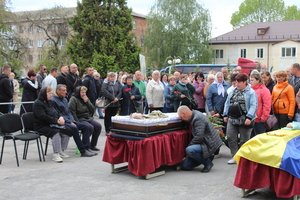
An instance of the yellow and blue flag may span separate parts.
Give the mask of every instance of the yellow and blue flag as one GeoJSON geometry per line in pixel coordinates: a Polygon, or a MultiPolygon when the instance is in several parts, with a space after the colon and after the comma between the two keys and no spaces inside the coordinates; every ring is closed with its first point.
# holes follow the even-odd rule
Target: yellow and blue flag
{"type": "Polygon", "coordinates": [[[300,130],[291,130],[282,129],[278,130],[261,134],[247,141],[239,150],[234,157],[238,164],[240,157],[246,158],[251,161],[269,166],[271,167],[278,168],[285,171],[298,178],[300,178],[300,130]]]}

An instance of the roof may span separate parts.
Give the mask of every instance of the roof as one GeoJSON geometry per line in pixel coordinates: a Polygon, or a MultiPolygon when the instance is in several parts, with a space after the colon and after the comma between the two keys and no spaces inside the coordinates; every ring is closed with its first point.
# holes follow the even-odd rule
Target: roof
{"type": "Polygon", "coordinates": [[[140,14],[133,11],[132,12],[132,16],[146,19],[148,17],[146,15],[140,14]]]}
{"type": "Polygon", "coordinates": [[[244,26],[240,28],[219,36],[211,39],[210,42],[212,44],[222,44],[245,43],[250,43],[273,42],[281,42],[287,40],[300,41],[300,20],[296,20],[294,21],[266,22],[254,23],[244,26]]]}
{"type": "MultiPolygon", "coordinates": [[[[19,22],[23,20],[26,21],[26,17],[29,16],[34,19],[41,19],[41,16],[42,18],[43,19],[52,18],[54,17],[53,9],[41,9],[43,10],[26,11],[14,12],[19,22]],[[42,12],[42,16],[41,15],[42,12]]],[[[76,13],[77,12],[76,7],[57,7],[55,13],[55,14],[57,17],[62,16],[65,18],[73,17],[76,13]]],[[[132,11],[132,16],[146,19],[146,15],[140,14],[132,11]]]]}
{"type": "Polygon", "coordinates": [[[76,13],[76,7],[68,7],[70,8],[62,7],[56,7],[58,8],[46,9],[30,11],[26,11],[14,12],[19,22],[20,21],[26,21],[28,16],[29,17],[32,19],[36,19],[38,20],[42,19],[43,20],[51,18],[58,18],[62,17],[66,18],[73,17],[76,13]]]}

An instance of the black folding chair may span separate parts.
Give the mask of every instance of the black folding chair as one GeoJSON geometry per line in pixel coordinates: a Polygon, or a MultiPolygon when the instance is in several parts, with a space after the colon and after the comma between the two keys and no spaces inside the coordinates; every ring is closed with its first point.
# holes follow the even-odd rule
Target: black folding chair
{"type": "Polygon", "coordinates": [[[42,163],[41,152],[43,156],[43,147],[39,145],[41,145],[40,135],[34,132],[26,131],[23,130],[23,126],[21,118],[18,114],[10,113],[8,113],[0,116],[0,134],[3,138],[0,160],[0,164],[2,164],[3,153],[5,144],[5,141],[8,140],[12,139],[13,140],[16,159],[17,165],[19,168],[19,163],[16,145],[16,140],[20,140],[25,142],[23,155],[23,159],[25,160],[27,156],[28,147],[29,145],[29,141],[36,140],[39,155],[39,159],[42,163]],[[21,132],[22,133],[17,133],[17,132],[21,132]]]}
{"type": "MultiPolygon", "coordinates": [[[[37,131],[34,131],[34,116],[33,112],[27,112],[22,115],[22,119],[25,133],[35,133],[39,135],[43,135],[37,131]]],[[[43,161],[45,161],[45,159],[43,149],[41,138],[40,137],[38,138],[40,145],[43,158],[43,161]]],[[[29,141],[27,141],[26,153],[23,155],[25,155],[25,159],[26,159],[28,150],[28,147],[29,141]]],[[[25,143],[26,145],[26,142],[25,143]]]]}

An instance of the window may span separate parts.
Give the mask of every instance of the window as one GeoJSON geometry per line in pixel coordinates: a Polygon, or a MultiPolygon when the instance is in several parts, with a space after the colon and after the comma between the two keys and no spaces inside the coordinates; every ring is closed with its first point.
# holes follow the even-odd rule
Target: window
{"type": "Polygon", "coordinates": [[[43,58],[43,55],[42,54],[38,54],[38,59],[40,62],[43,58]]]}
{"type": "Polygon", "coordinates": [[[54,46],[54,42],[52,40],[48,40],[48,45],[50,46],[54,46]]]}
{"type": "Polygon", "coordinates": [[[32,63],[33,61],[33,56],[31,55],[29,55],[28,58],[29,63],[32,63]]]}
{"type": "Polygon", "coordinates": [[[66,39],[64,38],[60,38],[59,42],[59,46],[64,46],[66,42],[66,39]]]}
{"type": "Polygon", "coordinates": [[[144,35],[142,35],[140,39],[140,42],[142,48],[144,45],[144,35]]]}
{"type": "Polygon", "coordinates": [[[33,31],[33,25],[30,25],[28,28],[28,33],[32,33],[33,31]]]}
{"type": "Polygon", "coordinates": [[[296,47],[283,47],[281,51],[281,56],[284,57],[296,57],[296,47]]]}
{"type": "Polygon", "coordinates": [[[265,35],[269,28],[270,27],[266,27],[264,28],[258,28],[257,31],[257,35],[265,35]]]}
{"type": "Polygon", "coordinates": [[[215,58],[224,58],[224,50],[222,49],[216,49],[215,51],[214,49],[214,54],[215,58]]]}
{"type": "Polygon", "coordinates": [[[36,31],[37,29],[37,33],[41,33],[43,30],[39,27],[37,27],[36,31]]]}
{"type": "Polygon", "coordinates": [[[11,25],[11,30],[14,32],[18,31],[17,30],[17,26],[15,25],[11,25]]]}
{"type": "Polygon", "coordinates": [[[43,41],[42,40],[38,40],[37,42],[37,46],[38,48],[42,48],[43,46],[43,41]]]}
{"type": "Polygon", "coordinates": [[[257,58],[263,58],[264,57],[263,52],[264,54],[263,49],[264,48],[258,48],[257,51],[257,58]]]}
{"type": "Polygon", "coordinates": [[[33,46],[33,40],[28,40],[28,48],[32,48],[33,46]]]}
{"type": "Polygon", "coordinates": [[[241,49],[240,53],[240,57],[245,58],[246,58],[246,49],[241,49]]]}
{"type": "Polygon", "coordinates": [[[20,25],[18,28],[18,32],[21,33],[23,33],[24,32],[23,28],[24,27],[20,25]]]}
{"type": "Polygon", "coordinates": [[[136,28],[136,21],[134,20],[133,19],[132,24],[133,30],[137,29],[136,28]]]}

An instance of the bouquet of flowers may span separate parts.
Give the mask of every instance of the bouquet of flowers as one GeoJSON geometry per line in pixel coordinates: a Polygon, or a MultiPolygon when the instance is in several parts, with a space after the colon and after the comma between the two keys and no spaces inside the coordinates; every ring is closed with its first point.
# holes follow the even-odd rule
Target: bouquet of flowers
{"type": "Polygon", "coordinates": [[[224,128],[223,124],[223,120],[220,118],[216,116],[209,116],[208,118],[209,120],[212,124],[219,134],[220,137],[226,146],[228,147],[228,144],[227,137],[224,133],[223,128],[224,128]]]}

